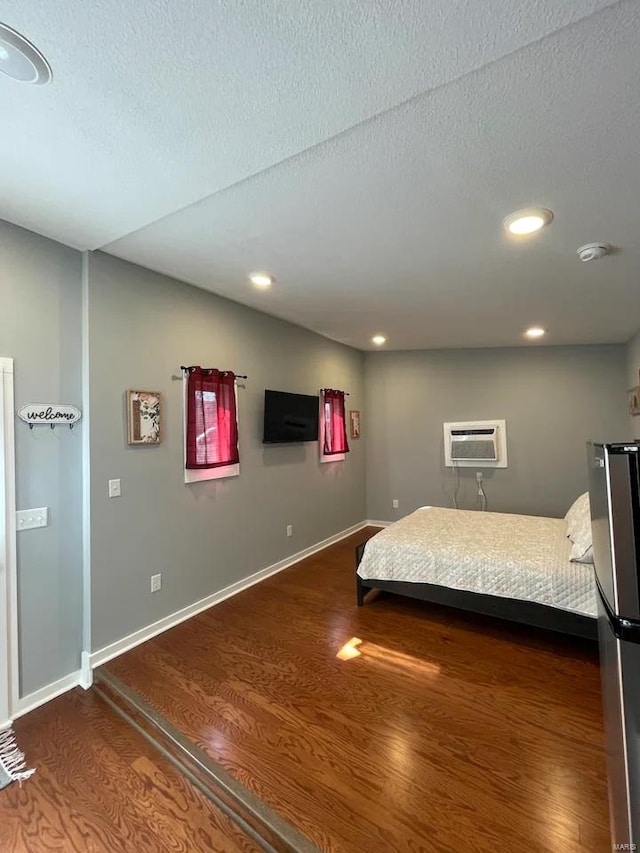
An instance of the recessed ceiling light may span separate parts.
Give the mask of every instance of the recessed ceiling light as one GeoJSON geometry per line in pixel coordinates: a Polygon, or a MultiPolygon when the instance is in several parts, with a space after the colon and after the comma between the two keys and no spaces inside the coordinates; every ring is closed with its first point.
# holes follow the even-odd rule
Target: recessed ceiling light
{"type": "Polygon", "coordinates": [[[372,339],[372,343],[373,343],[378,346],[379,346],[383,345],[386,341],[386,337],[382,335],[375,335],[372,339]]]}
{"type": "Polygon", "coordinates": [[[541,327],[536,326],[528,328],[525,332],[525,336],[531,339],[540,338],[546,334],[546,330],[541,327]]]}
{"type": "Polygon", "coordinates": [[[263,288],[267,288],[271,286],[275,281],[274,277],[268,274],[264,273],[254,273],[249,276],[252,283],[257,287],[263,288]]]}
{"type": "Polygon", "coordinates": [[[16,81],[40,85],[48,84],[52,77],[51,69],[46,59],[37,48],[23,36],[5,24],[0,23],[0,72],[16,81]]]}
{"type": "Polygon", "coordinates": [[[542,208],[526,208],[514,212],[503,221],[503,228],[510,233],[518,236],[531,234],[539,230],[543,227],[551,222],[553,218],[553,213],[549,210],[542,208]]]}

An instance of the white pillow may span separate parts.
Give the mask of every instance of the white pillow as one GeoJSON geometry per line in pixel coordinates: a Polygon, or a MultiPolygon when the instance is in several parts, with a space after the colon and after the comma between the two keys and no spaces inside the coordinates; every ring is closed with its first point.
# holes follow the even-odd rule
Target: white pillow
{"type": "Polygon", "coordinates": [[[571,519],[572,524],[571,533],[567,534],[573,543],[570,555],[570,560],[575,562],[588,563],[594,564],[593,553],[590,508],[588,493],[584,494],[576,502],[581,501],[571,519]]]}
{"type": "Polygon", "coordinates": [[[588,491],[578,497],[573,503],[565,515],[566,527],[566,535],[573,541],[574,530],[582,523],[585,510],[588,518],[590,513],[589,498],[588,491]]]}
{"type": "Polygon", "coordinates": [[[593,551],[593,547],[591,543],[588,546],[584,551],[584,544],[574,543],[571,550],[570,557],[570,561],[575,562],[594,565],[593,551]]]}

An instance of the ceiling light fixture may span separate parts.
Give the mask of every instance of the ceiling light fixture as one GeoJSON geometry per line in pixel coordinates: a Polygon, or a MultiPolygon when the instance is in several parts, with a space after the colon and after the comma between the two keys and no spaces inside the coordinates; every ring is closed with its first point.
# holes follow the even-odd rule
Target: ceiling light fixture
{"type": "Polygon", "coordinates": [[[52,71],[47,61],[40,51],[22,35],[5,24],[0,23],[0,73],[20,82],[42,85],[49,83],[52,78],[52,71]]]}
{"type": "Polygon", "coordinates": [[[264,273],[252,273],[249,277],[251,282],[257,287],[262,288],[267,288],[271,286],[275,281],[274,277],[268,274],[264,273]]]}
{"type": "Polygon", "coordinates": [[[540,338],[546,334],[546,330],[541,327],[535,326],[527,329],[524,334],[527,338],[533,339],[540,338]]]}
{"type": "Polygon", "coordinates": [[[372,343],[373,343],[378,346],[379,346],[383,345],[386,341],[386,337],[382,335],[375,335],[372,339],[372,343]]]}
{"type": "Polygon", "coordinates": [[[550,223],[553,218],[553,214],[550,210],[542,208],[526,208],[514,212],[503,220],[503,228],[511,234],[518,236],[526,235],[534,233],[550,223]]]}

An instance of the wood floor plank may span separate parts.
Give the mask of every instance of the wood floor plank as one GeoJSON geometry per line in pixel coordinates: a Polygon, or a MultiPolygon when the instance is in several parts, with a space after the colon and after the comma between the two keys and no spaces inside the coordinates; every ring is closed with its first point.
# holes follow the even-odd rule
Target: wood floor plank
{"type": "Polygon", "coordinates": [[[217,809],[186,781],[179,772],[97,697],[78,689],[17,720],[15,727],[20,745],[37,774],[21,786],[14,784],[0,792],[0,851],[8,853],[38,853],[55,850],[67,853],[146,853],[208,851],[224,853],[257,853],[258,848],[227,816],[217,809]]]}
{"type": "Polygon", "coordinates": [[[353,549],[374,530],[344,540],[161,635],[109,664],[110,669],[261,798],[326,851],[449,851],[469,848],[481,853],[510,849],[534,853],[598,853],[609,849],[607,802],[597,649],[588,643],[405,599],[381,596],[360,609],[355,606],[353,549]],[[336,655],[353,637],[361,640],[354,657],[342,661],[336,655]]]}

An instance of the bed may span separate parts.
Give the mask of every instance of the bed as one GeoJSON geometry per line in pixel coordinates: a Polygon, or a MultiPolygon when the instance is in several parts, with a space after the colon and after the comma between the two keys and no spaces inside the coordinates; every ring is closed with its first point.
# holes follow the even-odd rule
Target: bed
{"type": "Polygon", "coordinates": [[[356,549],[357,604],[362,607],[366,593],[376,589],[590,639],[597,639],[597,611],[594,573],[592,564],[571,561],[572,543],[567,537],[566,519],[429,507],[423,507],[376,534],[356,549]]]}

